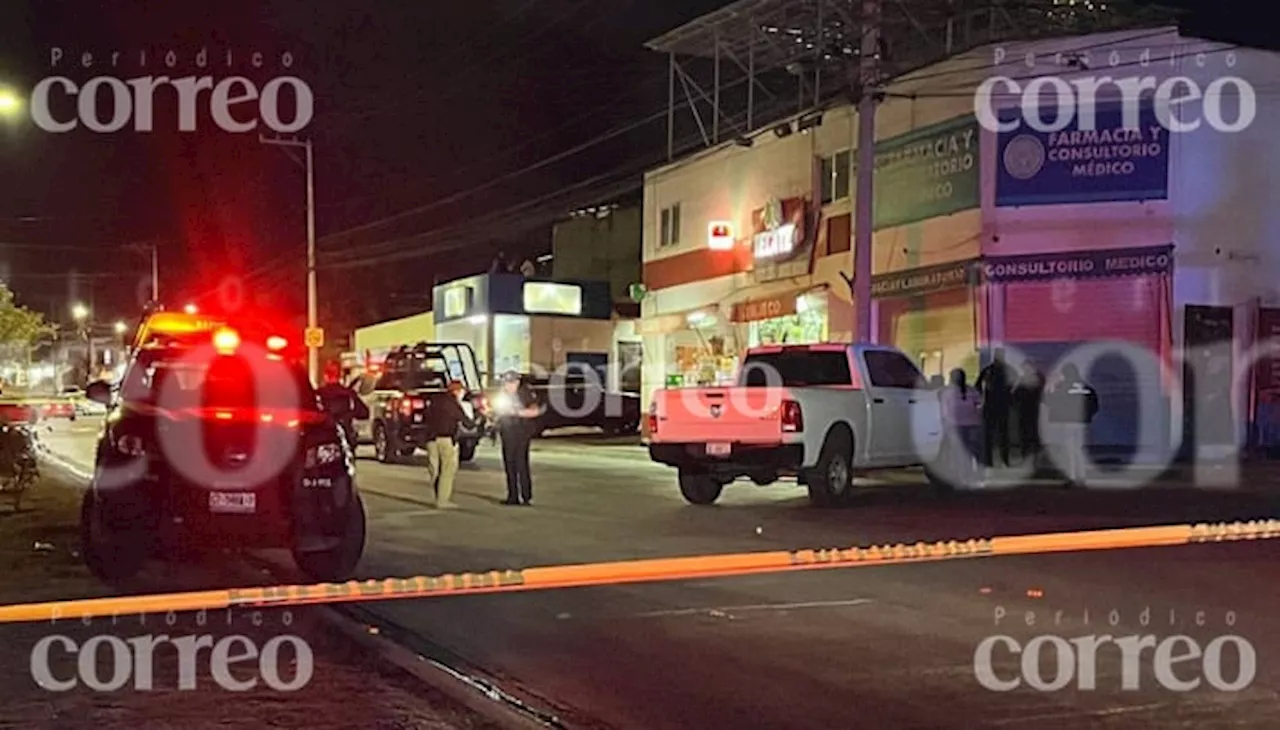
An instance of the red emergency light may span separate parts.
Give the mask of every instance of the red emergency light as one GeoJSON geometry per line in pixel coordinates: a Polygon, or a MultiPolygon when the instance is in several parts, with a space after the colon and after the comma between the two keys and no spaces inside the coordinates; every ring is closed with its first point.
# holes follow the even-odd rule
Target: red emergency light
{"type": "Polygon", "coordinates": [[[241,341],[239,334],[233,330],[226,327],[215,332],[213,338],[214,347],[219,353],[228,354],[235,352],[239,348],[241,341]]]}

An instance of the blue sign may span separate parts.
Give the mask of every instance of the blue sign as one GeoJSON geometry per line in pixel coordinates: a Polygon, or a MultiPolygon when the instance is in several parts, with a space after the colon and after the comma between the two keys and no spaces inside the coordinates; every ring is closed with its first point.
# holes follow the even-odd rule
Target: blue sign
{"type": "MultiPolygon", "coordinates": [[[[996,206],[1019,206],[1122,201],[1165,200],[1168,194],[1168,130],[1160,125],[1150,104],[1141,106],[1137,127],[1126,128],[1120,104],[1107,104],[1095,108],[1093,129],[1080,129],[1080,114],[1076,115],[1069,126],[1058,132],[1040,132],[1030,127],[1022,117],[1022,109],[1002,109],[1001,122],[1018,122],[1017,129],[999,133],[997,151],[996,206]]],[[[1041,108],[1040,118],[1049,122],[1055,118],[1055,108],[1041,108]]]]}

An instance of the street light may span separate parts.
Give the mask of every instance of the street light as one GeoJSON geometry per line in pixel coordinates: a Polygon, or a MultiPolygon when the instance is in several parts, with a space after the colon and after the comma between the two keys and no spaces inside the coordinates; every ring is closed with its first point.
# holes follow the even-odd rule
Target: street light
{"type": "Polygon", "coordinates": [[[96,361],[91,326],[89,322],[91,311],[87,306],[81,303],[77,303],[72,306],[72,315],[80,330],[81,335],[85,338],[87,346],[87,380],[93,380],[96,361]]]}
{"type": "Polygon", "coordinates": [[[115,331],[117,335],[123,335],[126,333],[128,328],[126,323],[122,321],[117,321],[114,326],[115,331]]]}
{"type": "MultiPolygon", "coordinates": [[[[302,148],[305,153],[307,224],[307,328],[312,331],[317,328],[317,282],[315,248],[315,218],[313,148],[311,139],[302,140],[279,138],[269,138],[261,134],[258,139],[262,144],[284,148],[302,148]]],[[[318,382],[319,372],[319,353],[317,348],[308,345],[308,372],[312,383],[318,382]]]]}

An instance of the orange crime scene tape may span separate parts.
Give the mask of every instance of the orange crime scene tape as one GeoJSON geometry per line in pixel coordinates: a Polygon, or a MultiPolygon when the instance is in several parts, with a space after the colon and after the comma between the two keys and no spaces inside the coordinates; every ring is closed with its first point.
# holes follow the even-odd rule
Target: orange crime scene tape
{"type": "Polygon", "coordinates": [[[650,582],[674,581],[835,568],[865,567],[986,557],[1175,546],[1203,543],[1280,538],[1280,520],[1266,519],[1244,522],[1187,524],[930,542],[900,543],[841,548],[691,556],[541,567],[523,569],[313,584],[220,589],[189,592],[57,601],[0,606],[0,623],[33,622],[67,619],[236,608],[268,608],[365,601],[438,597],[650,582]]]}

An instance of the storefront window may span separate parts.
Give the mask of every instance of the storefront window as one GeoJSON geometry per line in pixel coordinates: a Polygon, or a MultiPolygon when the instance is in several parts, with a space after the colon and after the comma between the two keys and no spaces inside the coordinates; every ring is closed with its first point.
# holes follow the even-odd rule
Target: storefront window
{"type": "Polygon", "coordinates": [[[698,387],[731,385],[734,381],[738,364],[738,348],[732,335],[714,331],[691,330],[674,333],[670,338],[672,348],[666,380],[667,387],[698,387]]]}
{"type": "Polygon", "coordinates": [[[513,370],[526,373],[531,359],[530,347],[531,349],[530,317],[522,315],[504,315],[500,314],[493,317],[495,354],[494,363],[495,372],[500,374],[513,370]]]}
{"type": "Polygon", "coordinates": [[[797,313],[749,323],[748,343],[750,347],[779,344],[812,344],[826,341],[828,337],[828,327],[829,317],[826,297],[818,295],[803,295],[797,299],[797,313]]]}

